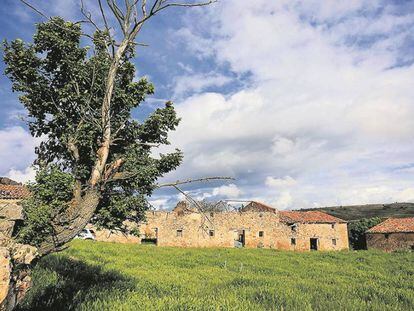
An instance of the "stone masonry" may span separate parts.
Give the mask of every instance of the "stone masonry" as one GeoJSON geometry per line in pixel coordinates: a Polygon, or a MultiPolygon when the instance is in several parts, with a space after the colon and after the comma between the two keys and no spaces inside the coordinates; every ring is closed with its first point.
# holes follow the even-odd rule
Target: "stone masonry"
{"type": "Polygon", "coordinates": [[[390,218],[379,224],[369,229],[366,233],[366,237],[367,245],[368,249],[378,249],[386,251],[407,250],[414,251],[414,217],[410,217],[408,218],[390,218]]]}
{"type": "Polygon", "coordinates": [[[173,211],[157,211],[147,212],[147,221],[139,226],[142,239],[153,241],[159,246],[198,247],[229,247],[242,246],[250,248],[268,248],[304,251],[312,249],[319,250],[339,250],[348,249],[348,240],[347,225],[345,221],[320,212],[294,212],[294,216],[288,217],[288,212],[282,212],[258,202],[252,202],[241,211],[215,212],[201,213],[194,209],[185,207],[185,203],[179,203],[173,211]]]}

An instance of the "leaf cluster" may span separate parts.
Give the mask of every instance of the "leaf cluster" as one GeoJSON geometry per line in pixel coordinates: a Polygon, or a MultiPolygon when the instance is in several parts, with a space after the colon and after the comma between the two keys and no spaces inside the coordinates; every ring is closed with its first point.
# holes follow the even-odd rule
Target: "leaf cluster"
{"type": "Polygon", "coordinates": [[[22,201],[23,210],[25,218],[23,225],[18,232],[18,238],[21,242],[39,246],[46,236],[54,235],[54,228],[52,224],[52,220],[69,208],[73,193],[74,179],[72,175],[61,171],[57,166],[50,166],[49,168],[38,171],[35,182],[27,184],[32,196],[22,201]]]}

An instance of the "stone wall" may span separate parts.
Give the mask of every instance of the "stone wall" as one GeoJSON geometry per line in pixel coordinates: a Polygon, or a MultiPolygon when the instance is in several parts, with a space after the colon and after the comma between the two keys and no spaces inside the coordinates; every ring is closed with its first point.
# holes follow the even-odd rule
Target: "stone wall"
{"type": "Polygon", "coordinates": [[[272,212],[228,212],[208,213],[206,218],[200,213],[190,210],[184,211],[180,210],[169,212],[161,211],[147,212],[147,222],[140,225],[140,232],[142,239],[155,239],[158,246],[201,247],[234,247],[238,240],[243,241],[245,247],[254,248],[260,247],[290,250],[310,250],[310,238],[317,238],[318,250],[337,250],[348,249],[348,240],[347,227],[346,223],[326,224],[297,224],[290,226],[280,222],[278,211],[272,212]]]}
{"type": "MultiPolygon", "coordinates": [[[[298,223],[290,227],[292,232],[290,238],[296,238],[295,245],[290,245],[289,249],[296,250],[310,250],[310,239],[317,239],[317,249],[322,251],[329,250],[345,250],[349,249],[348,232],[346,223],[337,223],[333,224],[329,223],[298,223]]],[[[290,239],[289,243],[292,244],[290,239]]]]}
{"type": "Polygon", "coordinates": [[[414,250],[414,233],[366,233],[366,237],[367,245],[368,249],[378,249],[390,252],[390,251],[403,250],[414,250]]]}

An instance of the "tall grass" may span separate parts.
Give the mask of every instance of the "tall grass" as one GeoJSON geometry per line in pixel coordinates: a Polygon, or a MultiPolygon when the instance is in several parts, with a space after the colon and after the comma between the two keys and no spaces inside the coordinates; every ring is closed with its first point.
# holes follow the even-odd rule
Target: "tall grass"
{"type": "Polygon", "coordinates": [[[366,251],[354,252],[288,252],[260,249],[197,249],[159,248],[151,246],[125,245],[82,241],[75,241],[68,250],[60,254],[48,256],[41,260],[34,272],[34,287],[19,310],[247,310],[414,310],[414,253],[388,253],[366,251]]]}

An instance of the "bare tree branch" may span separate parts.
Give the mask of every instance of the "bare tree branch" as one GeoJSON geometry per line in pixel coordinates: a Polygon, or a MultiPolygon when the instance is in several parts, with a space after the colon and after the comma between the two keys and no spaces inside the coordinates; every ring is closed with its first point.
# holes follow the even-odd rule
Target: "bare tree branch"
{"type": "Polygon", "coordinates": [[[47,19],[50,19],[50,17],[49,17],[42,12],[38,9],[29,3],[25,0],[20,0],[20,1],[35,12],[39,15],[47,19]]]}
{"type": "Polygon", "coordinates": [[[157,12],[158,12],[169,7],[197,7],[206,6],[217,2],[217,0],[210,0],[210,1],[198,3],[193,4],[187,3],[169,3],[159,7],[156,11],[157,12]]]}
{"type": "Polygon", "coordinates": [[[222,176],[219,176],[215,177],[209,177],[194,179],[190,179],[184,180],[182,181],[178,180],[175,182],[160,184],[157,185],[157,188],[168,187],[174,187],[180,185],[198,182],[212,181],[221,180],[235,180],[235,178],[222,176]]]}

